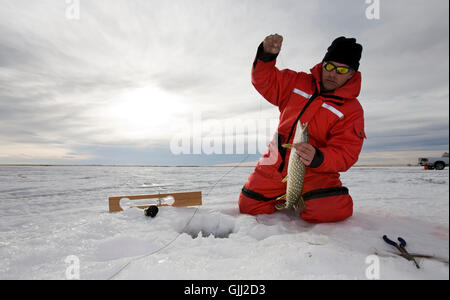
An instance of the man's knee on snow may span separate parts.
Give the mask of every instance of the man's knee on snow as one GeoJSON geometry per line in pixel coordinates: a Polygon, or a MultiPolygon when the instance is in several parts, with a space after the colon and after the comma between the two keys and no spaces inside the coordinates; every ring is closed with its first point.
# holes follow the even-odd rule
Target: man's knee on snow
{"type": "Polygon", "coordinates": [[[312,223],[322,223],[337,222],[342,221],[352,216],[353,212],[353,203],[352,199],[350,195],[347,194],[345,195],[334,196],[312,199],[305,202],[306,206],[305,210],[300,214],[301,218],[307,222],[312,223]]]}
{"type": "Polygon", "coordinates": [[[248,198],[242,194],[240,194],[239,201],[239,208],[241,213],[246,214],[254,215],[265,214],[271,214],[275,212],[276,210],[274,206],[274,201],[260,201],[248,198]]]}

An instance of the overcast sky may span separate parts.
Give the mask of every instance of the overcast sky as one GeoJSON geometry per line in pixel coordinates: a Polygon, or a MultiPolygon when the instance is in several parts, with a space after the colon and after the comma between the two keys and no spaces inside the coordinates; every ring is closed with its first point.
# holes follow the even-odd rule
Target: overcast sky
{"type": "Polygon", "coordinates": [[[257,160],[261,154],[205,155],[174,155],[170,145],[177,137],[192,136],[195,120],[202,120],[202,138],[212,137],[222,124],[248,120],[258,122],[265,131],[248,132],[267,143],[275,131],[278,110],[263,99],[254,89],[250,81],[251,66],[258,45],[268,34],[277,33],[284,36],[284,44],[277,63],[278,68],[306,71],[322,60],[328,46],[337,36],[355,37],[364,47],[360,70],[363,77],[362,91],[359,99],[365,111],[367,138],[360,162],[403,161],[416,162],[418,156],[439,155],[449,149],[449,2],[445,0],[418,1],[380,0],[380,19],[368,19],[365,12],[369,5],[365,0],[241,0],[173,0],[169,1],[137,0],[39,0],[0,0],[0,163],[135,164],[169,165],[218,164],[243,160],[257,160]]]}

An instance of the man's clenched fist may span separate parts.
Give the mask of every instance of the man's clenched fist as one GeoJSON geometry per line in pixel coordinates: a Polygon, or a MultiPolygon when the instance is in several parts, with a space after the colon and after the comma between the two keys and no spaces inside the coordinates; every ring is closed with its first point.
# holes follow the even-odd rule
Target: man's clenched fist
{"type": "Polygon", "coordinates": [[[273,54],[277,54],[280,52],[283,39],[282,35],[274,34],[266,37],[263,42],[264,52],[273,54]]]}

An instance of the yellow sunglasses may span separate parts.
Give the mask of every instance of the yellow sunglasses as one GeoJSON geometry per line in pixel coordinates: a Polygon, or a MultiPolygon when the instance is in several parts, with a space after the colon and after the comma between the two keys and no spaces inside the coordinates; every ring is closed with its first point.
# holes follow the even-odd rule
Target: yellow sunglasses
{"type": "Polygon", "coordinates": [[[325,62],[324,61],[323,66],[328,72],[330,72],[335,69],[338,74],[346,74],[350,71],[350,67],[336,66],[335,65],[329,62],[325,62]]]}

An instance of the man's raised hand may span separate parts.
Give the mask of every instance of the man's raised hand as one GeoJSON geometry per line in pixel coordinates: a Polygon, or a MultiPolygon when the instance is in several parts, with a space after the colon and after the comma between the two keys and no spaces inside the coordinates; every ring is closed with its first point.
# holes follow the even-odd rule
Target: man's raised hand
{"type": "Polygon", "coordinates": [[[280,52],[283,40],[283,38],[282,36],[277,34],[272,34],[274,35],[270,35],[265,38],[263,44],[264,48],[264,52],[273,54],[277,54],[280,52]]]}

